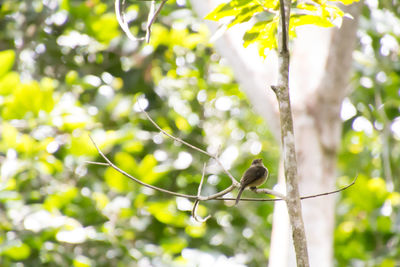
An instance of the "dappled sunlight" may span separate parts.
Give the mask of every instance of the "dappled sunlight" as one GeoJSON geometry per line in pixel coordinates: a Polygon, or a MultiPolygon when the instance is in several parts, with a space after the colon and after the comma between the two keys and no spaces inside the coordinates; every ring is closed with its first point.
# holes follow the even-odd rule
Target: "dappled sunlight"
{"type": "MultiPolygon", "coordinates": [[[[194,14],[188,0],[167,1],[152,25],[149,43],[129,39],[120,27],[115,13],[114,0],[39,0],[25,1],[3,0],[0,9],[0,250],[1,266],[185,266],[265,266],[270,256],[271,234],[274,205],[269,202],[244,201],[236,208],[232,199],[204,201],[207,197],[230,188],[223,198],[236,198],[238,189],[229,186],[239,180],[254,158],[262,158],[270,171],[270,181],[263,187],[285,192],[284,185],[275,185],[279,172],[281,148],[263,117],[259,116],[226,58],[217,53],[210,41],[210,31],[203,18],[194,14]],[[193,197],[172,196],[153,187],[193,197]],[[131,177],[114,169],[113,163],[131,177]],[[100,154],[104,153],[112,164],[108,164],[100,154]],[[204,198],[195,203],[196,195],[204,198]]],[[[337,187],[343,187],[359,176],[355,185],[336,195],[334,246],[335,265],[354,266],[361,263],[374,266],[397,266],[399,262],[398,214],[400,209],[399,178],[400,171],[399,54],[399,21],[396,3],[390,6],[384,1],[367,0],[358,32],[359,45],[353,54],[354,68],[349,93],[335,113],[343,122],[340,148],[332,149],[316,138],[313,144],[337,158],[337,187]]],[[[254,46],[263,58],[278,44],[274,36],[277,30],[277,1],[230,1],[235,8],[229,8],[222,14],[209,10],[212,20],[222,19],[221,34],[238,21],[256,23],[237,45],[254,46]]],[[[318,26],[329,27],[342,19],[341,12],[328,1],[323,7],[313,1],[294,9],[293,26],[300,26],[318,21],[318,26]],[[309,14],[320,7],[318,20],[309,14]]],[[[121,1],[120,9],[131,36],[146,37],[151,1],[121,1]]],[[[248,190],[245,197],[264,197],[248,190]]],[[[252,80],[255,66],[250,66],[248,80],[252,80]]],[[[294,37],[296,31],[292,27],[289,34],[294,37]]],[[[310,155],[300,154],[299,161],[310,155]]],[[[321,111],[304,109],[304,113],[321,111]]]]}

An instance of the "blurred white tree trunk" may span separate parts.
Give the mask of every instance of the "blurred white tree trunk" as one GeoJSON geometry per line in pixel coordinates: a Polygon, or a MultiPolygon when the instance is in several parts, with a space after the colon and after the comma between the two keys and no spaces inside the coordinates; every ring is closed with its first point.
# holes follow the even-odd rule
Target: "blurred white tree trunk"
{"type": "MultiPolygon", "coordinates": [[[[340,110],[342,102],[348,91],[348,83],[351,70],[352,54],[356,38],[357,23],[360,5],[355,5],[344,8],[355,18],[352,20],[345,18],[340,29],[328,29],[303,26],[298,31],[298,36],[292,49],[290,76],[291,99],[292,103],[296,141],[298,168],[301,195],[314,194],[329,191],[335,188],[336,170],[336,154],[340,144],[341,128],[340,110]]],[[[236,77],[257,112],[265,118],[275,136],[279,141],[279,120],[277,102],[269,85],[276,85],[277,61],[276,55],[273,51],[264,62],[259,57],[255,47],[243,48],[241,38],[246,26],[239,25],[228,31],[215,41],[215,46],[217,50],[228,62],[233,69],[236,77]]],[[[303,201],[302,206],[311,266],[333,266],[334,195],[317,198],[303,201]]],[[[284,202],[275,205],[269,267],[295,266],[294,250],[290,241],[290,236],[288,218],[284,202]]],[[[204,18],[221,0],[192,0],[192,5],[199,16],[204,18]]],[[[208,22],[211,32],[215,34],[217,27],[216,23],[208,22]]]]}

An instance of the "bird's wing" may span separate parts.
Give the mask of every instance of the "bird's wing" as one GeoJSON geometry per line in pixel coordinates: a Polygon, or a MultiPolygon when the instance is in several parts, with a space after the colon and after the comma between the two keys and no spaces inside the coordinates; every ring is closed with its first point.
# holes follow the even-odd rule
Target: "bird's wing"
{"type": "Polygon", "coordinates": [[[259,166],[254,166],[252,167],[251,167],[245,172],[241,181],[242,186],[246,186],[265,175],[266,170],[267,172],[266,168],[259,166]]]}

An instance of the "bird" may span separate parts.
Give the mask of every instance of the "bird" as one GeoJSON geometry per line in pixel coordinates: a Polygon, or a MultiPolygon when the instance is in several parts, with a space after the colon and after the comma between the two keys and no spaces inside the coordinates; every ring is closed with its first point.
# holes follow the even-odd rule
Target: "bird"
{"type": "Polygon", "coordinates": [[[268,176],[268,170],[263,164],[262,159],[256,159],[252,161],[251,165],[245,172],[242,177],[240,181],[240,185],[239,192],[236,199],[235,205],[237,205],[243,192],[245,188],[249,187],[252,189],[254,189],[262,184],[267,180],[268,176]]]}

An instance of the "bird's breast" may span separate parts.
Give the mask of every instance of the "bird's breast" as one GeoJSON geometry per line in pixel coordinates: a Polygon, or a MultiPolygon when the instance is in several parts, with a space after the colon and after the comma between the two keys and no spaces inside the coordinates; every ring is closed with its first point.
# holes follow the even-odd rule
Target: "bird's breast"
{"type": "Polygon", "coordinates": [[[258,179],[257,179],[248,185],[248,187],[255,187],[259,186],[265,182],[267,177],[268,176],[264,175],[263,176],[258,179]]]}

